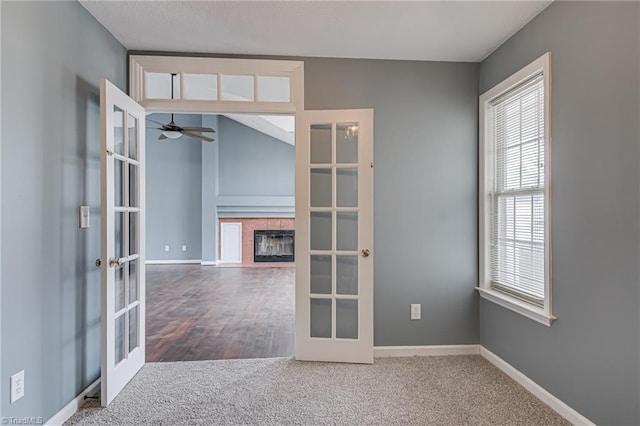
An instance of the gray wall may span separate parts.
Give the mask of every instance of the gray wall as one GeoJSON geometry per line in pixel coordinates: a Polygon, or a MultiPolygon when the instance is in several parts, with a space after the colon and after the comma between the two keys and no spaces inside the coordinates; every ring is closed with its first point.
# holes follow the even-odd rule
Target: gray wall
{"type": "Polygon", "coordinates": [[[295,151],[293,146],[276,139],[228,118],[220,115],[219,120],[220,133],[222,137],[219,143],[219,196],[293,196],[295,183],[295,151]]]}
{"type": "Polygon", "coordinates": [[[43,416],[46,420],[100,376],[100,273],[93,263],[100,255],[100,170],[99,79],[104,76],[123,89],[126,82],[126,50],[76,2],[1,2],[2,60],[2,138],[1,188],[2,242],[2,330],[2,367],[0,381],[3,390],[2,415],[6,417],[43,416]],[[9,405],[8,391],[10,375],[25,369],[25,398],[9,405]],[[91,229],[78,229],[78,209],[80,205],[91,205],[91,229]]]}
{"type": "Polygon", "coordinates": [[[552,182],[553,310],[559,319],[548,328],[486,301],[481,302],[481,343],[559,398],[598,424],[640,424],[639,391],[640,376],[639,343],[639,213],[639,84],[640,18],[639,3],[585,2],[555,2],[481,64],[481,91],[485,91],[545,52],[552,51],[552,182]]]}
{"type": "MultiPolygon", "coordinates": [[[[202,146],[204,142],[192,138],[184,137],[177,139],[157,140],[160,131],[147,128],[146,143],[146,179],[147,260],[172,260],[201,259],[202,177],[202,146]],[[164,245],[169,245],[170,251],[164,251],[164,245]],[[187,245],[187,251],[182,252],[182,245],[187,245]]],[[[184,126],[201,126],[202,115],[175,114],[175,122],[184,126]]],[[[171,119],[169,114],[151,114],[148,118],[161,123],[168,123],[171,119]]]]}
{"type": "Polygon", "coordinates": [[[478,65],[470,63],[449,63],[305,58],[305,109],[374,108],[374,203],[375,285],[374,342],[375,346],[469,344],[479,342],[477,295],[473,289],[477,282],[477,128],[478,65]],[[422,320],[410,321],[409,316],[411,303],[422,303],[422,320]]]}

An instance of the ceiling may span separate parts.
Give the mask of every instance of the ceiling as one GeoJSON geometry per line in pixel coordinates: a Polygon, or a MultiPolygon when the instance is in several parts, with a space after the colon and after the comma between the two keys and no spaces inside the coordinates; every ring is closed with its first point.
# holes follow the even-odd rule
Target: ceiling
{"type": "Polygon", "coordinates": [[[476,62],[483,59],[551,3],[551,1],[361,1],[190,1],[94,1],[80,0],[81,4],[129,50],[145,50],[234,54],[389,59],[476,62]]]}

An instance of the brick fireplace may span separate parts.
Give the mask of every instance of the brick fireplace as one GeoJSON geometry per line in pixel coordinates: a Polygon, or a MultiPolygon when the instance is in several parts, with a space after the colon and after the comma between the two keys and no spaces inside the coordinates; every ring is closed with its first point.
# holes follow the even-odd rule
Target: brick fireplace
{"type": "MultiPolygon", "coordinates": [[[[220,224],[224,222],[238,223],[242,223],[242,266],[253,267],[294,267],[294,262],[254,262],[254,231],[259,230],[294,230],[294,218],[220,218],[218,225],[218,235],[220,235],[220,224]]],[[[220,241],[218,241],[218,253],[221,250],[220,241]]]]}

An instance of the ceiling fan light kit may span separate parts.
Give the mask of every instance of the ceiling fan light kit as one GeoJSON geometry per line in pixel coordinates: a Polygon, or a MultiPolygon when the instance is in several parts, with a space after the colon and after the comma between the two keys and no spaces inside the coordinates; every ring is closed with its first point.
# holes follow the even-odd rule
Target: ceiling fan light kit
{"type": "Polygon", "coordinates": [[[162,133],[165,136],[170,139],[177,139],[182,136],[182,133],[178,132],[180,131],[167,130],[163,130],[162,133]]]}
{"type": "MultiPolygon", "coordinates": [[[[215,130],[209,127],[185,127],[177,125],[174,121],[174,115],[172,112],[170,123],[166,124],[161,123],[147,118],[147,120],[160,126],[156,129],[161,131],[161,133],[157,140],[177,139],[184,135],[196,139],[208,142],[213,142],[214,139],[203,135],[202,133],[215,133],[215,130]]],[[[178,74],[174,73],[171,73],[171,99],[174,100],[174,77],[178,74]]]]}

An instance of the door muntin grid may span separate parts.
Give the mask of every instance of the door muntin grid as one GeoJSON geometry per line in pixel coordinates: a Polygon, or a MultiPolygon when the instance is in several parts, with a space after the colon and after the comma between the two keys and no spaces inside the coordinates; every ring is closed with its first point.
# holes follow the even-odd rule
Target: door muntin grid
{"type": "Polygon", "coordinates": [[[309,265],[309,335],[310,339],[333,340],[358,340],[360,335],[360,287],[358,270],[360,261],[359,249],[358,150],[358,123],[325,122],[311,124],[309,131],[310,138],[309,163],[309,265]]]}
{"type": "Polygon", "coordinates": [[[120,264],[111,269],[114,274],[114,364],[116,368],[132,354],[140,345],[142,336],[139,335],[140,311],[140,286],[142,270],[140,251],[140,192],[139,188],[140,178],[140,141],[138,140],[140,119],[132,115],[125,109],[114,106],[113,115],[114,146],[108,157],[113,163],[114,177],[114,198],[112,202],[114,213],[114,245],[113,258],[120,264]]]}

